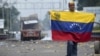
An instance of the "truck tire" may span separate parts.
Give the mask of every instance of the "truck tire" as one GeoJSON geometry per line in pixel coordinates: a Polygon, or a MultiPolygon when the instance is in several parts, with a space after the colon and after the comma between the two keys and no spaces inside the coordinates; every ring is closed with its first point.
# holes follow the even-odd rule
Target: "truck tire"
{"type": "Polygon", "coordinates": [[[41,31],[39,34],[39,40],[41,40],[41,31]]]}
{"type": "Polygon", "coordinates": [[[100,54],[100,41],[95,41],[94,44],[94,48],[95,54],[100,54]]]}

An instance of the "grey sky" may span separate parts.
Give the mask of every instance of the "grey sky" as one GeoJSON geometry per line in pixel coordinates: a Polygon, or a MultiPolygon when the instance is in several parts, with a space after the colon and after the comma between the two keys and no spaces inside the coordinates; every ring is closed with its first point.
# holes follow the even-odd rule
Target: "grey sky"
{"type": "Polygon", "coordinates": [[[53,9],[58,10],[64,10],[68,9],[68,2],[71,0],[5,0],[3,1],[8,1],[8,2],[12,4],[10,5],[13,5],[17,8],[20,13],[21,18],[22,17],[25,17],[31,15],[32,14],[36,14],[34,13],[38,14],[39,19],[42,20],[44,19],[45,15],[47,12],[48,11],[53,9]]]}
{"type": "Polygon", "coordinates": [[[13,4],[18,10],[19,12],[20,10],[20,15],[21,17],[28,16],[32,14],[37,13],[39,17],[40,20],[43,20],[47,11],[54,9],[58,10],[61,9],[59,10],[67,9],[67,4],[69,0],[8,0],[8,2],[12,4],[13,2],[13,4]]]}

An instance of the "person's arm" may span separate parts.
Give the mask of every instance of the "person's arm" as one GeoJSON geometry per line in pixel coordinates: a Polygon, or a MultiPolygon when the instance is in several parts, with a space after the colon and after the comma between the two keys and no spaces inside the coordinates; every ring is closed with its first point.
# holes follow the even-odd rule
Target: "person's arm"
{"type": "Polygon", "coordinates": [[[48,11],[49,16],[51,13],[53,13],[53,14],[55,18],[55,19],[59,20],[60,18],[60,13],[57,11],[53,10],[51,10],[55,12],[52,12],[48,11]]]}

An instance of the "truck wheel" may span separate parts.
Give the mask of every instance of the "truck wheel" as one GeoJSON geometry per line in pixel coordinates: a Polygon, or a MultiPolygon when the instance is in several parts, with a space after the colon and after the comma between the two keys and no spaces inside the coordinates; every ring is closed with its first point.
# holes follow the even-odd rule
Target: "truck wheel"
{"type": "Polygon", "coordinates": [[[40,41],[41,37],[41,31],[39,34],[39,37],[38,37],[40,41]]]}
{"type": "Polygon", "coordinates": [[[95,54],[100,54],[100,41],[95,41],[94,44],[94,50],[95,48],[94,52],[95,50],[95,54]]]}

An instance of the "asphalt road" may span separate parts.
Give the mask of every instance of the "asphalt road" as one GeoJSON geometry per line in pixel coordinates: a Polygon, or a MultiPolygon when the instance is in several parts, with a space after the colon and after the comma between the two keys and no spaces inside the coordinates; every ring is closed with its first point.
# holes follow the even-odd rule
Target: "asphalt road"
{"type": "MultiPolygon", "coordinates": [[[[19,41],[0,41],[0,56],[64,56],[68,53],[66,53],[66,47],[67,49],[66,45],[68,45],[66,43],[68,42],[60,42],[46,41],[42,41],[39,40],[35,41],[21,41],[23,42],[19,41]]],[[[88,42],[84,43],[79,43],[78,46],[78,56],[94,56],[94,42],[88,42]]]]}

